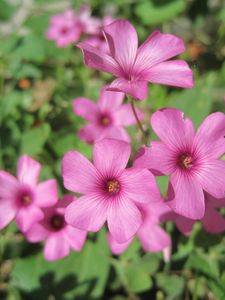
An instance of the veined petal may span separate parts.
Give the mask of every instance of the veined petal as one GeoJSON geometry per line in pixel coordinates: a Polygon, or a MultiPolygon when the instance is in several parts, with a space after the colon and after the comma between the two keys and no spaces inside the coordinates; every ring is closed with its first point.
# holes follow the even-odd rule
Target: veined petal
{"type": "Polygon", "coordinates": [[[95,194],[89,194],[88,196],[83,196],[76,200],[67,207],[65,213],[65,218],[68,224],[81,230],[91,231],[96,232],[102,227],[106,220],[108,207],[108,203],[107,199],[102,198],[101,195],[95,194]]]}
{"type": "Polygon", "coordinates": [[[87,232],[82,230],[80,230],[76,228],[69,225],[67,225],[67,227],[65,231],[65,237],[71,248],[76,251],[81,251],[81,250],[83,246],[87,236],[87,232]]]}
{"type": "Polygon", "coordinates": [[[51,180],[47,180],[39,184],[38,185],[36,189],[36,194],[35,201],[38,206],[43,207],[48,207],[53,205],[57,202],[58,198],[57,185],[57,181],[53,179],[49,179],[51,180]]]}
{"type": "Polygon", "coordinates": [[[126,142],[113,139],[106,139],[99,141],[94,145],[93,158],[94,164],[95,166],[99,171],[102,175],[111,176],[115,176],[119,174],[126,168],[128,161],[129,160],[131,151],[130,144],[126,142]]]}
{"type": "Polygon", "coordinates": [[[150,81],[151,83],[155,83],[185,88],[192,88],[193,86],[193,77],[192,70],[191,70],[186,62],[182,60],[172,60],[164,62],[163,62],[152,67],[149,71],[142,74],[140,78],[140,79],[150,81]]]}
{"type": "Polygon", "coordinates": [[[84,60],[85,64],[91,68],[108,73],[112,74],[117,77],[117,76],[121,76],[124,74],[123,73],[120,67],[116,61],[110,56],[94,47],[84,42],[81,42],[76,46],[82,50],[84,56],[84,60]]]}
{"type": "Polygon", "coordinates": [[[47,261],[52,261],[60,259],[68,255],[70,250],[69,244],[68,243],[64,237],[62,233],[58,234],[53,234],[46,240],[44,248],[44,256],[47,261]]]}
{"type": "Polygon", "coordinates": [[[123,193],[130,199],[136,202],[145,203],[153,202],[161,200],[160,193],[154,177],[150,171],[146,169],[139,169],[134,167],[129,169],[124,170],[124,171],[121,176],[120,179],[122,185],[123,193]]]}
{"type": "Polygon", "coordinates": [[[40,173],[41,167],[40,163],[33,159],[29,156],[25,154],[26,155],[21,156],[18,162],[17,172],[17,176],[19,181],[33,186],[37,184],[39,175],[40,173]]]}
{"type": "Polygon", "coordinates": [[[132,238],[135,234],[139,228],[142,222],[142,216],[139,210],[133,201],[132,201],[127,198],[119,198],[114,200],[109,207],[108,213],[107,220],[109,231],[112,236],[118,243],[122,243],[126,242],[132,238]]]}
{"type": "Polygon", "coordinates": [[[148,93],[148,82],[144,80],[132,80],[130,81],[123,78],[117,78],[111,83],[107,89],[111,91],[123,92],[128,95],[132,96],[133,98],[138,100],[142,100],[146,98],[148,93]]]}
{"type": "Polygon", "coordinates": [[[190,149],[193,143],[194,137],[194,129],[192,121],[188,118],[184,118],[184,113],[177,109],[173,108],[165,108],[157,111],[152,115],[151,120],[151,125],[153,129],[160,139],[164,143],[170,148],[175,151],[180,150],[185,150],[188,148],[190,149]]]}
{"type": "Polygon", "coordinates": [[[73,112],[77,115],[84,118],[85,120],[92,121],[96,121],[99,110],[97,104],[92,101],[88,99],[83,97],[80,97],[73,100],[73,102],[72,107],[73,105],[73,112]]]}
{"type": "Polygon", "coordinates": [[[183,41],[175,35],[169,34],[162,34],[158,31],[153,32],[139,48],[137,52],[137,56],[134,67],[133,72],[140,75],[144,73],[149,71],[150,68],[177,55],[185,51],[185,47],[183,41]]]}
{"type": "Polygon", "coordinates": [[[204,164],[198,172],[196,172],[196,176],[201,184],[203,189],[211,195],[215,197],[216,198],[224,198],[225,194],[225,161],[221,160],[210,160],[204,164]]]}
{"type": "Polygon", "coordinates": [[[65,187],[69,190],[79,193],[83,194],[84,193],[93,192],[96,186],[96,183],[99,175],[96,169],[88,159],[78,152],[74,151],[69,151],[64,155],[62,163],[62,174],[65,187]]]}
{"type": "Polygon", "coordinates": [[[129,73],[133,66],[136,57],[138,45],[138,39],[137,34],[135,29],[129,21],[123,20],[118,20],[103,28],[103,32],[108,43],[109,48],[112,56],[118,63],[123,70],[125,75],[129,73]]]}
{"type": "Polygon", "coordinates": [[[170,183],[168,193],[168,205],[177,213],[188,218],[196,220],[196,219],[200,219],[204,216],[205,210],[205,200],[204,195],[201,184],[197,181],[195,177],[188,176],[187,174],[183,174],[179,171],[177,171],[171,175],[170,183]]]}
{"type": "Polygon", "coordinates": [[[225,218],[218,212],[215,209],[206,207],[206,211],[205,214],[202,220],[201,221],[205,230],[208,232],[213,234],[218,233],[225,231],[225,218]]]}
{"type": "Polygon", "coordinates": [[[131,243],[132,243],[133,239],[134,238],[132,238],[126,242],[124,243],[119,243],[113,238],[111,234],[108,234],[107,236],[107,240],[113,254],[115,255],[119,255],[124,252],[131,243]]]}
{"type": "Polygon", "coordinates": [[[110,111],[110,112],[114,111],[118,108],[120,107],[120,106],[123,102],[125,95],[124,93],[118,92],[114,92],[107,90],[108,86],[108,84],[101,89],[100,98],[98,104],[102,112],[106,111],[110,111]]]}
{"type": "MultiPolygon", "coordinates": [[[[121,126],[128,126],[136,124],[137,122],[135,118],[130,104],[124,104],[119,107],[117,111],[114,112],[114,117],[117,124],[121,126]]],[[[142,120],[143,118],[143,114],[141,110],[136,108],[136,110],[139,120],[142,120]]]]}

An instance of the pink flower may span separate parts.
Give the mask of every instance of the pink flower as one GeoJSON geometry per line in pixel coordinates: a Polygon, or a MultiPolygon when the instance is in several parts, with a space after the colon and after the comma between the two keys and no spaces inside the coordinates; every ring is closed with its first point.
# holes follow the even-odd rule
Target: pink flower
{"type": "Polygon", "coordinates": [[[40,164],[27,155],[22,155],[18,161],[17,174],[17,178],[2,170],[0,170],[0,230],[6,226],[15,218],[18,228],[22,231],[27,231],[32,225],[34,223],[41,220],[44,216],[41,208],[52,206],[57,202],[57,184],[55,180],[51,179],[38,184],[38,178],[41,168],[40,164]]]}
{"type": "Polygon", "coordinates": [[[34,243],[42,241],[45,241],[44,248],[44,255],[45,259],[49,261],[56,260],[60,259],[68,255],[71,249],[77,251],[81,250],[86,239],[86,232],[75,228],[67,224],[64,217],[65,210],[68,205],[74,201],[77,201],[77,199],[70,195],[66,195],[63,199],[57,202],[53,207],[43,209],[44,215],[44,219],[41,221],[32,225],[30,229],[25,233],[26,238],[31,242],[34,243]]]}
{"type": "Polygon", "coordinates": [[[61,14],[56,15],[52,16],[50,22],[50,26],[46,34],[46,37],[50,40],[54,40],[56,43],[57,47],[66,47],[69,45],[78,41],[83,30],[83,26],[84,26],[81,20],[82,14],[78,17],[72,9],[67,9],[61,14]]]}
{"type": "MultiPolygon", "coordinates": [[[[171,240],[169,236],[164,229],[160,228],[160,217],[171,210],[169,208],[162,200],[157,202],[149,204],[144,206],[139,204],[138,206],[142,214],[143,222],[137,231],[137,235],[144,250],[148,252],[159,252],[164,250],[165,252],[166,261],[170,260],[169,259],[169,254],[168,252],[171,247],[171,240]]],[[[118,243],[109,233],[108,237],[108,241],[112,251],[114,255],[119,255],[126,250],[128,246],[132,243],[133,237],[125,243],[118,243]]]]}
{"type": "MultiPolygon", "coordinates": [[[[79,137],[87,143],[91,144],[98,140],[105,138],[113,138],[122,140],[130,142],[129,136],[123,127],[135,124],[136,121],[133,115],[132,110],[129,104],[124,104],[122,105],[124,97],[123,93],[107,91],[106,89],[107,87],[102,88],[99,101],[96,103],[88,99],[82,97],[76,98],[73,102],[73,109],[74,113],[90,122],[87,125],[79,131],[79,137]]],[[[139,119],[141,119],[142,115],[141,111],[138,111],[139,119]]]]}
{"type": "Polygon", "coordinates": [[[203,218],[205,211],[205,199],[203,190],[207,192],[216,198],[224,198],[225,192],[225,161],[217,159],[225,152],[225,114],[219,112],[209,115],[202,124],[195,135],[194,128],[192,122],[189,118],[184,119],[184,114],[179,110],[171,108],[166,108],[158,111],[153,114],[151,120],[151,126],[161,141],[152,141],[150,147],[144,147],[135,162],[135,166],[139,167],[148,168],[156,173],[160,173],[166,175],[170,175],[170,181],[168,193],[168,203],[173,210],[179,214],[191,219],[199,219],[203,218]]]}
{"type": "Polygon", "coordinates": [[[118,20],[102,29],[110,50],[110,55],[90,45],[86,42],[79,43],[78,46],[83,51],[85,64],[92,68],[112,74],[118,78],[111,83],[108,89],[115,91],[123,92],[137,99],[141,100],[147,97],[148,89],[148,82],[157,83],[187,88],[193,88],[192,76],[192,72],[185,61],[181,60],[168,60],[171,58],[185,51],[185,48],[182,40],[175,36],[170,34],[162,34],[157,31],[151,34],[147,40],[138,48],[138,39],[136,31],[132,25],[127,20],[118,20]]]}
{"type": "MultiPolygon", "coordinates": [[[[202,224],[206,232],[213,234],[220,233],[224,231],[225,231],[225,219],[217,210],[218,208],[225,207],[225,198],[223,199],[216,199],[208,194],[205,194],[206,206],[206,208],[204,216],[201,220],[199,220],[202,224]]],[[[167,219],[171,219],[175,221],[176,225],[181,232],[185,235],[189,236],[191,232],[195,221],[187,218],[183,216],[182,216],[175,213],[168,215],[167,219]]]]}
{"type": "Polygon", "coordinates": [[[75,151],[69,151],[64,157],[62,163],[62,173],[65,187],[70,190],[84,195],[67,207],[65,215],[66,221],[73,226],[83,230],[97,232],[107,220],[109,230],[115,240],[122,243],[130,239],[138,230],[142,222],[142,214],[135,203],[141,203],[145,204],[157,200],[159,196],[154,187],[156,185],[154,176],[147,170],[131,168],[125,169],[129,159],[131,151],[129,144],[122,141],[110,139],[105,139],[97,142],[94,146],[93,157],[93,164],[86,159],[83,155],[75,151]]]}

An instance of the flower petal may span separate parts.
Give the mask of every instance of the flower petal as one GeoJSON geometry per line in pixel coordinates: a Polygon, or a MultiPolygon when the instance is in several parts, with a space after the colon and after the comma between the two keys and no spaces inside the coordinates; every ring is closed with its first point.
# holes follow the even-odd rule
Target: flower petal
{"type": "Polygon", "coordinates": [[[158,136],[167,146],[176,151],[178,149],[185,150],[191,147],[193,142],[194,136],[194,128],[192,122],[189,118],[184,118],[184,113],[177,109],[173,108],[164,108],[166,109],[161,109],[154,113],[151,118],[151,125],[153,129],[158,136]]]}
{"type": "Polygon", "coordinates": [[[107,240],[113,254],[115,255],[119,255],[124,252],[131,243],[132,243],[133,239],[134,238],[132,238],[126,242],[124,243],[119,243],[113,238],[111,234],[108,234],[107,236],[107,240]]]}
{"type": "Polygon", "coordinates": [[[53,205],[57,202],[58,198],[57,185],[57,181],[53,179],[49,179],[51,180],[47,180],[39,184],[38,185],[36,189],[36,194],[35,201],[38,206],[43,207],[48,207],[53,205]]]}
{"type": "Polygon", "coordinates": [[[30,229],[33,224],[40,221],[44,218],[44,214],[42,210],[39,208],[33,205],[31,205],[20,209],[18,212],[16,216],[16,223],[19,229],[23,232],[25,232],[30,229]]]}
{"type": "Polygon", "coordinates": [[[132,201],[127,198],[120,198],[113,201],[109,207],[107,220],[109,231],[112,236],[118,243],[122,243],[126,242],[132,238],[135,234],[139,228],[142,222],[142,216],[139,210],[133,201],[132,201]]]}
{"type": "Polygon", "coordinates": [[[189,236],[191,233],[193,226],[195,222],[196,221],[187,218],[183,216],[177,215],[176,214],[175,221],[176,225],[181,232],[186,236],[189,236]]]}
{"type": "Polygon", "coordinates": [[[130,81],[123,78],[117,78],[109,85],[108,90],[113,91],[119,92],[123,92],[128,95],[129,95],[135,99],[140,100],[142,100],[146,98],[148,93],[148,82],[144,80],[133,81],[135,80],[130,81]]]}
{"type": "Polygon", "coordinates": [[[174,152],[165,145],[164,143],[156,141],[152,141],[150,147],[144,146],[139,150],[136,157],[134,162],[134,166],[140,168],[147,168],[151,170],[155,175],[168,175],[172,173],[175,169],[174,158],[174,152]]]}
{"type": "Polygon", "coordinates": [[[191,70],[186,62],[182,60],[172,60],[170,61],[163,62],[159,64],[158,64],[150,69],[148,72],[143,73],[140,79],[150,81],[151,83],[155,83],[185,88],[192,88],[194,84],[193,83],[193,77],[192,70],[191,70]]]}
{"type": "Polygon", "coordinates": [[[103,137],[104,137],[105,129],[95,124],[88,124],[79,130],[78,134],[79,138],[88,144],[92,144],[103,137]]]}
{"type": "Polygon", "coordinates": [[[219,160],[210,160],[203,165],[196,175],[198,179],[201,184],[203,189],[211,195],[216,198],[224,198],[225,194],[225,161],[219,160]]]}
{"type": "Polygon", "coordinates": [[[48,237],[49,233],[47,229],[41,224],[39,223],[35,223],[34,225],[30,227],[30,229],[26,232],[25,233],[26,238],[29,242],[34,243],[39,242],[44,240],[48,237]]]}
{"type": "Polygon", "coordinates": [[[0,198],[0,230],[4,228],[6,226],[15,218],[17,210],[14,202],[10,199],[6,198],[7,199],[0,198]]]}
{"type": "Polygon", "coordinates": [[[225,231],[225,218],[218,212],[214,209],[212,209],[206,208],[206,211],[204,216],[202,220],[201,221],[205,230],[208,232],[213,234],[218,233],[225,231]]]}
{"type": "Polygon", "coordinates": [[[154,177],[150,171],[146,169],[139,169],[134,167],[129,169],[124,170],[124,171],[121,176],[120,179],[122,185],[123,193],[130,199],[136,202],[145,203],[153,202],[162,200],[161,199],[159,189],[156,183],[156,181],[154,177]]]}
{"type": "Polygon", "coordinates": [[[212,157],[213,158],[217,158],[224,154],[225,152],[225,114],[220,112],[216,112],[209,115],[204,121],[199,128],[196,134],[194,143],[198,147],[200,147],[201,151],[206,152],[208,156],[212,157]]]}
{"type": "Polygon", "coordinates": [[[68,225],[65,231],[65,237],[68,243],[73,250],[77,251],[81,251],[81,250],[83,246],[87,236],[87,232],[82,230],[80,230],[69,225],[68,225]]]}
{"type": "Polygon", "coordinates": [[[17,179],[9,173],[2,170],[0,170],[0,201],[2,201],[2,199],[13,199],[15,195],[15,193],[19,185],[17,179]]]}
{"type": "Polygon", "coordinates": [[[129,159],[131,151],[130,144],[126,142],[113,139],[105,139],[100,141],[99,141],[94,145],[93,158],[94,164],[101,174],[107,176],[116,176],[120,174],[126,167],[129,159]]]}
{"type": "Polygon", "coordinates": [[[175,35],[169,34],[162,34],[158,31],[153,32],[139,48],[137,52],[137,56],[134,67],[133,72],[140,75],[140,77],[142,73],[148,72],[150,68],[179,54],[185,51],[185,47],[183,41],[175,35]]]}
{"type": "Polygon", "coordinates": [[[138,232],[138,236],[143,247],[145,251],[155,252],[159,252],[171,245],[171,240],[169,235],[160,226],[155,224],[154,226],[153,224],[150,226],[142,226],[138,232]]]}
{"type": "Polygon", "coordinates": [[[200,183],[196,179],[191,177],[186,174],[183,174],[179,171],[177,171],[171,175],[168,193],[168,205],[177,213],[188,218],[196,220],[196,219],[200,219],[204,216],[205,210],[205,203],[204,194],[200,183]]]}
{"type": "Polygon", "coordinates": [[[120,107],[123,102],[125,95],[124,93],[118,92],[114,92],[107,90],[108,86],[109,85],[105,86],[101,89],[101,91],[100,98],[98,104],[102,112],[109,111],[111,112],[115,110],[120,107]]]}
{"type": "Polygon", "coordinates": [[[98,106],[92,101],[88,99],[83,97],[79,97],[79,98],[74,99],[72,104],[73,108],[73,112],[77,115],[89,121],[95,121],[99,112],[98,106]]]}
{"type": "Polygon", "coordinates": [[[103,27],[103,32],[108,43],[111,55],[118,63],[123,70],[124,74],[128,74],[132,68],[136,57],[138,44],[138,40],[137,33],[135,29],[129,21],[123,20],[116,20],[116,21],[107,26],[103,27]]]}
{"type": "Polygon", "coordinates": [[[91,231],[96,232],[102,227],[106,220],[107,215],[108,203],[106,199],[102,198],[97,194],[90,194],[86,196],[83,196],[76,200],[67,207],[65,213],[65,218],[67,223],[81,230],[91,231]]]}
{"type": "Polygon", "coordinates": [[[82,50],[84,57],[84,63],[91,68],[108,73],[112,74],[117,77],[122,75],[122,71],[119,66],[117,62],[110,56],[103,52],[90,45],[85,42],[81,42],[76,46],[82,50]]]}
{"type": "Polygon", "coordinates": [[[47,261],[52,261],[60,259],[68,255],[70,250],[70,248],[68,242],[67,242],[62,234],[62,233],[58,234],[53,234],[46,240],[44,248],[44,256],[47,261]]]}
{"type": "Polygon", "coordinates": [[[37,184],[39,175],[40,173],[41,167],[40,163],[33,159],[29,156],[25,154],[26,155],[21,156],[18,162],[17,172],[17,176],[19,181],[33,186],[37,184]]]}
{"type": "Polygon", "coordinates": [[[68,151],[64,156],[62,162],[62,173],[64,185],[67,189],[81,194],[85,193],[92,192],[95,188],[96,181],[98,176],[97,171],[90,161],[80,153],[75,151],[68,151]]]}
{"type": "MultiPolygon", "coordinates": [[[[121,126],[128,126],[133,125],[137,123],[136,118],[135,118],[130,104],[123,104],[125,105],[121,105],[119,109],[116,112],[115,110],[114,116],[116,123],[117,124],[121,126]]],[[[143,120],[143,114],[141,110],[136,108],[136,110],[139,120],[143,120]]]]}

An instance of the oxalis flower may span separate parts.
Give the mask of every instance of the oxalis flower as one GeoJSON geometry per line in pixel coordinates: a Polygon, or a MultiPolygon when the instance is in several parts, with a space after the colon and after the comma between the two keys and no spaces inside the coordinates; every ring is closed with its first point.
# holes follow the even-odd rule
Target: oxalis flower
{"type": "Polygon", "coordinates": [[[192,76],[192,72],[185,61],[181,60],[168,60],[171,58],[185,51],[185,47],[183,41],[179,38],[170,34],[162,34],[158,31],[153,32],[142,45],[138,49],[138,37],[135,29],[127,20],[118,20],[103,28],[104,35],[109,47],[109,54],[94,47],[86,42],[82,42],[77,45],[83,51],[85,64],[90,67],[101,71],[113,74],[117,79],[112,82],[108,88],[110,90],[123,92],[137,99],[143,100],[147,97],[148,89],[148,82],[168,85],[186,88],[193,88],[192,76]]]}
{"type": "MultiPolygon", "coordinates": [[[[130,142],[129,136],[123,127],[125,127],[136,123],[131,107],[127,104],[122,104],[124,99],[124,93],[115,92],[107,91],[107,86],[102,88],[99,101],[96,103],[88,99],[82,97],[76,98],[73,102],[73,110],[77,115],[82,117],[90,122],[90,123],[80,130],[78,134],[81,139],[90,144],[91,144],[98,140],[105,138],[113,138],[122,140],[130,142]]],[[[141,111],[137,111],[139,119],[143,118],[141,111]]]]}
{"type": "Polygon", "coordinates": [[[79,199],[70,204],[66,210],[65,217],[67,222],[73,226],[83,230],[97,232],[107,220],[109,230],[111,234],[117,242],[121,243],[127,241],[136,233],[142,222],[142,215],[136,204],[139,203],[147,203],[158,200],[158,195],[156,195],[154,187],[156,183],[153,175],[147,170],[131,168],[125,169],[129,159],[131,151],[129,144],[122,141],[110,139],[105,139],[97,142],[94,146],[93,155],[93,164],[89,161],[81,154],[75,151],[69,151],[64,157],[62,163],[62,174],[64,182],[64,186],[71,191],[78,193],[83,194],[79,199]]]}
{"type": "Polygon", "coordinates": [[[87,233],[71,226],[66,223],[64,216],[65,210],[68,205],[77,199],[71,195],[65,195],[62,200],[58,201],[53,207],[43,209],[44,214],[44,218],[43,220],[32,225],[30,229],[25,233],[25,236],[29,242],[34,243],[42,241],[45,241],[44,246],[44,255],[45,259],[49,261],[56,260],[60,259],[68,255],[71,249],[77,251],[81,250],[86,239],[87,233]]]}
{"type": "Polygon", "coordinates": [[[168,192],[168,203],[173,210],[179,214],[191,219],[199,219],[203,218],[205,211],[205,199],[203,191],[207,192],[216,198],[224,198],[225,192],[225,161],[217,159],[225,153],[225,114],[219,112],[209,115],[202,124],[195,134],[193,123],[189,118],[184,118],[184,114],[179,110],[171,108],[166,108],[158,111],[153,114],[151,120],[151,126],[161,141],[152,141],[150,147],[143,147],[138,156],[135,162],[135,166],[139,167],[148,168],[157,174],[170,175],[170,182],[168,192]]]}
{"type": "MultiPolygon", "coordinates": [[[[138,237],[143,248],[147,252],[154,252],[167,251],[167,249],[171,248],[171,241],[170,237],[163,228],[160,227],[161,217],[166,213],[170,211],[169,207],[160,199],[160,195],[158,191],[155,192],[159,194],[159,201],[157,202],[146,205],[138,205],[143,217],[143,222],[137,232],[137,237],[138,237]]],[[[119,255],[126,250],[128,246],[132,243],[133,237],[125,243],[118,243],[109,233],[108,237],[108,241],[113,254],[119,255]]]]}
{"type": "Polygon", "coordinates": [[[27,155],[22,155],[18,162],[17,173],[17,178],[2,170],[0,170],[0,230],[6,226],[15,218],[18,228],[22,231],[26,231],[30,228],[32,224],[43,219],[44,215],[41,208],[51,206],[55,204],[57,200],[57,185],[56,180],[51,179],[38,184],[38,178],[41,168],[40,164],[27,155]]]}

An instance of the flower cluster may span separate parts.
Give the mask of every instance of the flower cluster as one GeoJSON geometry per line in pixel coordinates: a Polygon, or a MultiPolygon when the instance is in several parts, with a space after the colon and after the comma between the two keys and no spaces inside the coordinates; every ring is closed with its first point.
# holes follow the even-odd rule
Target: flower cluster
{"type": "MultiPolygon", "coordinates": [[[[83,51],[85,63],[92,68],[113,74],[117,79],[102,88],[97,103],[83,97],[76,98],[73,102],[73,110],[75,114],[87,120],[88,124],[78,132],[79,137],[87,143],[93,144],[93,162],[89,160],[79,152],[72,150],[65,154],[62,160],[62,173],[64,188],[80,196],[65,195],[62,200],[58,200],[56,180],[49,180],[37,183],[41,167],[39,163],[25,154],[18,161],[17,178],[4,171],[0,171],[0,228],[2,229],[15,219],[18,227],[30,243],[44,241],[44,255],[47,260],[59,259],[67,255],[70,250],[81,251],[88,232],[97,232],[107,223],[108,232],[107,239],[112,251],[115,255],[121,254],[137,235],[145,251],[156,252],[163,251],[167,261],[172,245],[171,238],[162,226],[163,222],[174,221],[181,232],[186,235],[190,234],[195,221],[200,219],[205,230],[211,233],[217,233],[225,230],[225,220],[216,209],[225,206],[225,161],[220,159],[225,152],[225,114],[220,112],[213,113],[206,118],[196,131],[191,119],[185,116],[183,112],[174,108],[163,108],[153,113],[150,120],[150,126],[160,140],[149,142],[142,146],[132,162],[130,138],[124,127],[138,123],[141,127],[142,112],[134,107],[135,100],[147,98],[147,82],[158,83],[187,88],[193,87],[192,72],[184,60],[169,60],[185,50],[182,40],[173,35],[155,32],[138,48],[137,34],[133,26],[126,20],[118,20],[103,28],[104,36],[108,45],[108,50],[89,39],[77,45],[83,51]],[[164,199],[161,195],[155,176],[169,176],[168,190],[164,199]],[[126,94],[130,103],[123,104],[126,94]]],[[[52,18],[52,28],[48,33],[49,37],[54,37],[61,46],[78,39],[84,27],[93,29],[89,22],[98,23],[96,19],[88,18],[85,10],[76,15],[71,10],[52,18]],[[68,27],[68,39],[57,36],[66,23],[68,27]],[[83,26],[74,26],[74,20],[83,26]]],[[[99,29],[93,33],[100,37],[99,29]]]]}

